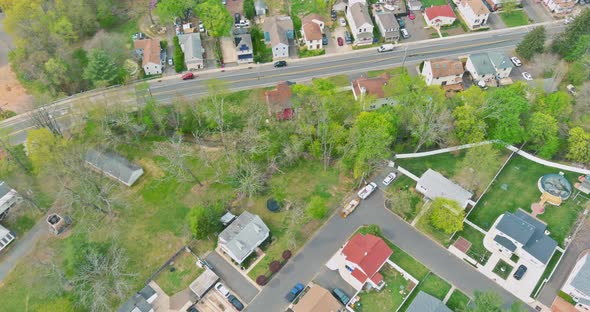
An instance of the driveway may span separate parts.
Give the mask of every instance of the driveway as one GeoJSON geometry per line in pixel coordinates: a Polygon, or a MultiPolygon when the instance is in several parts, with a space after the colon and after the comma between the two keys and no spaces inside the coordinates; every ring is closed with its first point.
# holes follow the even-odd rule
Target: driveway
{"type": "Polygon", "coordinates": [[[400,42],[411,42],[429,39],[434,38],[438,38],[438,34],[436,37],[431,37],[431,33],[436,33],[436,30],[432,29],[424,29],[425,22],[424,24],[424,18],[421,12],[417,11],[414,13],[416,17],[414,20],[410,20],[407,16],[403,17],[402,18],[405,23],[405,27],[410,34],[410,38],[406,39],[400,38],[400,42]]]}
{"type": "Polygon", "coordinates": [[[32,252],[37,241],[49,234],[45,218],[41,218],[22,238],[17,236],[17,237],[2,255],[0,258],[0,281],[2,281],[19,262],[20,264],[20,260],[32,252]]]}
{"type": "Polygon", "coordinates": [[[239,272],[220,255],[217,252],[213,251],[206,257],[206,261],[212,266],[215,273],[224,281],[231,291],[236,293],[240,299],[244,300],[247,303],[251,302],[254,297],[259,293],[258,289],[253,285],[239,272]]]}
{"type": "Polygon", "coordinates": [[[522,0],[523,9],[530,19],[532,19],[535,23],[539,23],[544,22],[553,21],[553,18],[541,1],[531,0],[522,0]]]}
{"type": "Polygon", "coordinates": [[[488,26],[492,29],[499,29],[506,28],[506,26],[505,24],[498,13],[496,12],[494,12],[490,14],[487,22],[486,22],[488,26]]]}
{"type": "Polygon", "coordinates": [[[331,291],[335,288],[339,288],[351,299],[356,292],[356,290],[352,286],[341,277],[337,270],[331,270],[324,265],[321,268],[318,274],[314,279],[314,283],[315,283],[331,291]]]}
{"type": "Polygon", "coordinates": [[[343,27],[339,25],[332,31],[326,27],[324,31],[325,31],[326,35],[328,38],[328,44],[325,48],[327,54],[343,53],[347,52],[352,51],[352,45],[345,44],[342,46],[338,46],[337,39],[338,37],[345,38],[344,34],[347,29],[346,27],[343,27]]]}

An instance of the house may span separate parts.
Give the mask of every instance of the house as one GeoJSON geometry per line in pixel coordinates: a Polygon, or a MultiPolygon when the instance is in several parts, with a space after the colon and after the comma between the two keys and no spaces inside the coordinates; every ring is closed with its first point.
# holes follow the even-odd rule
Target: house
{"type": "Polygon", "coordinates": [[[345,311],[342,305],[330,292],[330,291],[318,285],[312,283],[309,285],[309,289],[303,294],[299,298],[290,310],[294,312],[336,312],[345,311]]]}
{"type": "Polygon", "coordinates": [[[416,190],[424,195],[428,199],[433,200],[440,197],[457,201],[462,208],[466,208],[469,203],[470,205],[470,200],[473,195],[472,193],[466,190],[459,185],[446,178],[441,174],[429,168],[419,179],[416,186],[416,190]]]}
{"type": "Polygon", "coordinates": [[[579,256],[575,265],[569,275],[561,290],[572,297],[576,303],[576,307],[583,310],[590,310],[590,263],[589,258],[590,250],[585,250],[579,256]]]}
{"type": "Polygon", "coordinates": [[[576,1],[572,0],[543,0],[544,5],[545,5],[550,12],[556,15],[561,16],[565,15],[566,14],[571,13],[576,3],[576,1]]]}
{"type": "Polygon", "coordinates": [[[280,121],[284,120],[288,120],[292,118],[294,113],[291,101],[292,91],[290,87],[288,82],[280,82],[275,89],[264,92],[270,118],[273,117],[280,121]]]}
{"type": "Polygon", "coordinates": [[[314,50],[323,48],[322,36],[324,27],[324,22],[322,17],[316,14],[309,14],[302,19],[302,28],[301,32],[306,46],[308,50],[314,50]]]}
{"type": "Polygon", "coordinates": [[[101,152],[94,150],[88,150],[86,154],[85,161],[86,164],[97,171],[119,181],[128,186],[132,186],[144,172],[141,167],[114,153],[108,152],[101,152]]]}
{"type": "Polygon", "coordinates": [[[154,310],[152,303],[155,301],[158,296],[155,290],[150,286],[146,285],[142,290],[135,294],[127,301],[116,311],[121,312],[153,312],[154,310]]]}
{"type": "Polygon", "coordinates": [[[190,33],[178,35],[180,45],[182,50],[184,54],[184,58],[187,69],[190,71],[204,69],[204,56],[203,58],[204,50],[201,41],[200,33],[190,33]]]}
{"type": "Polygon", "coordinates": [[[336,0],[332,6],[332,10],[339,12],[345,12],[348,6],[348,0],[336,0]]]}
{"type": "Polygon", "coordinates": [[[447,5],[442,5],[432,6],[424,10],[424,19],[426,23],[429,27],[438,27],[451,25],[456,21],[456,16],[453,10],[449,4],[445,4],[447,5]]]}
{"type": "Polygon", "coordinates": [[[384,10],[383,6],[379,4],[375,4],[373,7],[373,15],[378,28],[385,42],[397,42],[400,36],[399,25],[397,21],[394,13],[390,11],[384,10]]]}
{"type": "Polygon", "coordinates": [[[351,87],[355,100],[362,102],[363,108],[365,110],[372,110],[377,109],[383,106],[392,106],[396,103],[392,96],[387,96],[385,88],[388,85],[390,78],[389,74],[385,73],[373,78],[361,77],[356,79],[351,82],[351,87]],[[367,103],[369,107],[365,107],[367,103]]]}
{"type": "MultiPolygon", "coordinates": [[[[486,0],[487,3],[492,10],[495,11],[501,8],[502,7],[502,3],[506,0],[486,0]]],[[[522,2],[521,0],[516,0],[515,3],[515,5],[520,6],[522,2]]]]}
{"type": "Polygon", "coordinates": [[[411,303],[406,310],[406,312],[452,312],[452,310],[445,305],[442,301],[437,298],[430,295],[422,291],[419,291],[418,295],[413,299],[411,303]]]}
{"type": "Polygon", "coordinates": [[[253,63],[253,48],[251,35],[248,32],[243,34],[238,34],[234,35],[234,44],[236,49],[237,57],[237,64],[249,63],[253,63]]]}
{"type": "Polygon", "coordinates": [[[373,44],[373,30],[374,26],[370,16],[368,6],[365,0],[349,0],[349,5],[346,12],[346,18],[348,21],[350,29],[354,38],[353,45],[358,46],[373,44]]]}
{"type": "Polygon", "coordinates": [[[0,181],[0,221],[8,214],[10,208],[11,208],[19,202],[21,201],[21,198],[15,190],[10,187],[5,181],[0,181]]]}
{"type": "Polygon", "coordinates": [[[422,9],[422,3],[418,0],[408,0],[407,3],[408,10],[413,11],[421,11],[422,9]]]}
{"type": "Polygon", "coordinates": [[[366,284],[370,287],[380,290],[385,284],[383,277],[379,272],[380,270],[387,261],[393,252],[387,244],[382,238],[369,234],[364,235],[359,233],[353,236],[339,252],[335,255],[331,261],[337,263],[340,276],[358,291],[362,289],[366,284]]]}
{"type": "Polygon", "coordinates": [[[274,16],[264,20],[264,32],[265,42],[269,43],[272,49],[273,55],[273,59],[283,59],[289,57],[289,48],[292,43],[290,43],[294,38],[293,22],[290,16],[274,16]]]}
{"type": "Polygon", "coordinates": [[[190,290],[196,295],[199,300],[202,299],[206,292],[216,284],[219,278],[212,270],[205,266],[205,271],[198,276],[189,286],[190,290]]]}
{"type": "Polygon", "coordinates": [[[478,80],[488,81],[496,79],[501,79],[509,77],[512,69],[514,66],[509,57],[505,54],[501,52],[489,52],[485,53],[479,53],[471,54],[468,58],[465,68],[471,75],[474,81],[480,81],[478,80]]]}
{"type": "Polygon", "coordinates": [[[236,263],[240,264],[261,244],[269,237],[269,229],[259,216],[245,211],[220,233],[218,237],[218,243],[221,250],[232,258],[236,263]]]}
{"type": "Polygon", "coordinates": [[[162,70],[163,70],[161,54],[160,40],[156,39],[145,39],[141,40],[134,40],[134,46],[137,52],[142,58],[142,67],[146,75],[153,75],[162,74],[162,70]]]}
{"type": "Polygon", "coordinates": [[[462,77],[464,70],[462,62],[456,59],[436,59],[432,60],[428,60],[424,62],[421,74],[425,80],[427,85],[440,85],[442,86],[460,84],[462,83],[462,77]]]}
{"type": "Polygon", "coordinates": [[[268,10],[268,8],[264,0],[255,0],[254,3],[255,10],[256,14],[256,16],[265,16],[268,10]]]}
{"type": "Polygon", "coordinates": [[[455,4],[456,4],[460,14],[464,21],[471,30],[476,29],[481,27],[485,25],[488,20],[490,12],[486,5],[484,4],[482,0],[455,0],[455,4]]]}
{"type": "Polygon", "coordinates": [[[557,246],[557,242],[546,234],[547,225],[543,222],[527,213],[524,210],[520,209],[514,213],[506,212],[497,219],[484,239],[484,245],[491,250],[497,251],[507,257],[515,254],[530,264],[534,264],[540,267],[544,267],[548,262],[552,256],[557,246]]]}
{"type": "Polygon", "coordinates": [[[0,251],[7,247],[11,242],[15,240],[16,236],[13,232],[0,225],[0,251]]]}

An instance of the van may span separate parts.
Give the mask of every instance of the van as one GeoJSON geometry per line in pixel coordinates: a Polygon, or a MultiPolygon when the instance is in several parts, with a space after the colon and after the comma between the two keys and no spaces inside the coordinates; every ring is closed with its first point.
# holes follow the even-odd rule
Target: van
{"type": "Polygon", "coordinates": [[[337,288],[335,288],[332,292],[333,294],[342,304],[347,305],[347,304],[350,300],[350,299],[341,289],[337,288]]]}
{"type": "Polygon", "coordinates": [[[393,44],[386,44],[382,45],[376,50],[381,53],[382,52],[386,52],[393,51],[395,47],[395,45],[393,44]]]}

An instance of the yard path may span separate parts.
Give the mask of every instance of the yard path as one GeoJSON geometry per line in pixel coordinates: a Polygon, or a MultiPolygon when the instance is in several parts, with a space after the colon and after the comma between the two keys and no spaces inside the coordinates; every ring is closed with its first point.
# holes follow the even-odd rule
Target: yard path
{"type": "Polygon", "coordinates": [[[38,240],[49,235],[49,232],[44,218],[43,218],[35,224],[22,238],[18,237],[15,241],[12,242],[12,246],[9,246],[7,251],[0,259],[0,281],[3,281],[4,279],[17,264],[26,256],[33,251],[35,245],[38,240]]]}

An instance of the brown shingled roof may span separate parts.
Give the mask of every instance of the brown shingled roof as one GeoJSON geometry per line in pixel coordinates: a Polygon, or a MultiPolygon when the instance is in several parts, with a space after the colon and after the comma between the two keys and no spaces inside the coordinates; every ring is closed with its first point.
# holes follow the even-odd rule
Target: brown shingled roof
{"type": "Polygon", "coordinates": [[[321,40],[322,38],[322,33],[321,29],[319,25],[313,22],[309,22],[304,24],[302,28],[305,35],[305,39],[309,41],[314,40],[321,40]]]}
{"type": "Polygon", "coordinates": [[[471,8],[475,14],[479,15],[483,15],[489,13],[490,13],[489,9],[486,7],[482,0],[462,0],[463,4],[463,6],[467,6],[471,7],[471,8]]]}
{"type": "Polygon", "coordinates": [[[447,59],[436,59],[430,61],[431,68],[432,74],[433,72],[433,77],[444,77],[449,76],[462,75],[464,72],[463,66],[461,61],[457,60],[447,59]]]}
{"type": "Polygon", "coordinates": [[[324,21],[323,17],[315,13],[311,13],[303,17],[301,21],[303,25],[309,22],[313,22],[313,20],[317,20],[323,22],[325,22],[324,21]]]}
{"type": "Polygon", "coordinates": [[[161,64],[160,55],[160,40],[154,39],[145,39],[139,40],[134,41],[135,49],[143,49],[142,66],[145,66],[150,63],[161,64]]]}
{"type": "Polygon", "coordinates": [[[268,107],[272,116],[286,109],[292,108],[291,101],[292,92],[287,82],[280,82],[275,89],[271,90],[265,92],[265,96],[268,107]]]}
{"type": "Polygon", "coordinates": [[[362,93],[360,88],[364,88],[366,92],[366,95],[370,95],[379,98],[385,98],[383,87],[389,82],[390,76],[386,73],[385,73],[373,78],[362,77],[355,80],[352,83],[355,93],[358,97],[362,93]]]}

